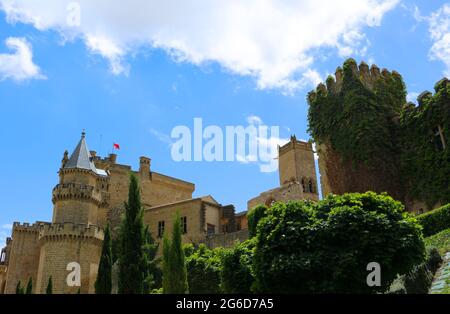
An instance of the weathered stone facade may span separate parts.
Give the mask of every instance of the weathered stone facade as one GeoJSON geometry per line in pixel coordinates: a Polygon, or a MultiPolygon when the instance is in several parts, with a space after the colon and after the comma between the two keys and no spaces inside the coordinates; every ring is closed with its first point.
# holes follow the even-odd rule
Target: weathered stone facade
{"type": "Polygon", "coordinates": [[[251,209],[258,205],[264,205],[268,206],[277,201],[285,201],[307,199],[317,201],[319,198],[317,185],[316,170],[314,158],[314,153],[312,143],[308,142],[298,141],[295,136],[292,136],[290,141],[283,146],[278,148],[279,156],[279,174],[280,186],[276,188],[263,192],[258,196],[248,201],[247,209],[251,209]]]}
{"type": "MultiPolygon", "coordinates": [[[[14,293],[18,282],[24,287],[31,277],[33,284],[33,293],[45,293],[49,278],[53,278],[53,293],[93,293],[103,241],[103,228],[107,223],[111,226],[114,236],[117,232],[128,194],[130,173],[135,173],[139,179],[141,191],[141,199],[144,209],[144,223],[148,225],[154,239],[159,242],[165,232],[172,233],[173,220],[178,210],[182,221],[183,242],[196,244],[203,243],[212,248],[220,246],[232,246],[237,241],[245,241],[248,237],[246,212],[236,214],[233,205],[223,206],[211,196],[191,198],[195,188],[194,184],[155,172],[151,168],[151,160],[147,157],[140,157],[138,171],[133,171],[130,166],[117,163],[117,154],[112,154],[104,158],[97,156],[96,151],[88,151],[84,134],[69,159],[67,150],[64,154],[59,172],[59,181],[52,191],[53,215],[51,222],[37,222],[33,225],[14,223],[11,239],[7,239],[7,245],[2,251],[0,262],[0,293],[14,293]],[[80,267],[80,286],[68,286],[67,277],[72,269],[68,266],[75,261],[80,267]]],[[[281,200],[318,199],[313,149],[311,143],[297,141],[294,135],[291,141],[279,149],[280,187],[266,192],[248,202],[249,207],[281,200]]]]}
{"type": "Polygon", "coordinates": [[[132,171],[139,177],[142,203],[144,207],[144,220],[156,240],[160,240],[163,232],[170,232],[176,212],[179,211],[183,223],[184,233],[183,238],[184,242],[197,243],[206,243],[207,236],[236,230],[233,205],[223,206],[210,196],[195,198],[191,198],[195,188],[194,184],[152,171],[150,158],[140,156],[139,171],[133,171],[130,166],[117,164],[117,154],[111,154],[103,159],[93,151],[88,151],[84,133],[80,141],[70,157],[65,151],[59,174],[59,182],[52,191],[53,215],[51,222],[37,222],[33,225],[13,223],[12,238],[7,240],[7,246],[1,251],[0,268],[0,293],[15,293],[18,282],[24,287],[31,277],[33,284],[33,293],[45,293],[50,276],[52,280],[54,293],[93,293],[103,241],[103,227],[108,223],[112,228],[114,235],[117,231],[124,208],[124,204],[128,197],[129,176],[132,171]],[[80,267],[80,286],[69,286],[66,280],[72,269],[68,266],[75,261],[80,267]]]}

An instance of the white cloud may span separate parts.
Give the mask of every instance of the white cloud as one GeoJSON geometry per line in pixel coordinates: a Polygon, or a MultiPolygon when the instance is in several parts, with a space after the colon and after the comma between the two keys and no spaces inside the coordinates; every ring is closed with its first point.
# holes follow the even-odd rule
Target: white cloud
{"type": "Polygon", "coordinates": [[[253,115],[247,117],[247,121],[249,125],[256,125],[254,126],[261,125],[263,123],[262,119],[260,117],[253,115]]]}
{"type": "Polygon", "coordinates": [[[46,77],[42,75],[39,67],[33,63],[33,55],[31,46],[25,38],[8,37],[5,42],[6,46],[13,52],[9,54],[7,53],[0,54],[0,81],[2,80],[11,79],[17,81],[21,81],[29,79],[43,79],[46,77]]]}
{"type": "Polygon", "coordinates": [[[154,129],[150,129],[149,132],[159,141],[166,144],[170,147],[173,145],[173,142],[169,135],[166,134],[154,129]]]}
{"type": "Polygon", "coordinates": [[[418,97],[420,93],[416,92],[409,92],[406,97],[408,102],[413,102],[414,104],[417,100],[417,96],[418,97]]]}
{"type": "Polygon", "coordinates": [[[444,4],[440,9],[433,13],[431,15],[428,19],[429,23],[429,28],[430,36],[433,42],[433,44],[430,50],[429,55],[432,60],[439,60],[443,62],[446,66],[446,75],[450,75],[450,4],[444,4]]]}
{"type": "Polygon", "coordinates": [[[11,231],[13,226],[11,225],[13,224],[3,224],[1,229],[8,230],[6,231],[11,231]]]}
{"type": "Polygon", "coordinates": [[[312,84],[311,73],[315,73],[313,52],[322,47],[335,48],[345,55],[363,52],[368,43],[363,32],[365,27],[379,26],[384,14],[395,7],[399,0],[246,0],[211,1],[207,0],[167,0],[163,1],[149,0],[130,0],[126,2],[103,0],[79,0],[80,24],[75,27],[71,16],[74,9],[66,9],[71,0],[0,0],[0,6],[6,14],[8,21],[28,23],[41,30],[53,29],[61,33],[65,41],[81,37],[90,51],[101,55],[109,60],[112,73],[116,74],[129,73],[126,56],[135,52],[141,47],[162,48],[178,62],[188,62],[198,65],[208,62],[217,62],[225,69],[235,74],[252,76],[256,79],[258,88],[279,88],[290,91],[312,84]]]}
{"type": "Polygon", "coordinates": [[[0,251],[6,244],[6,238],[11,236],[12,226],[11,224],[5,224],[1,226],[0,231],[0,251]]]}
{"type": "MultiPolygon", "coordinates": [[[[250,137],[248,145],[249,147],[256,146],[257,150],[256,155],[248,154],[244,156],[242,155],[236,154],[236,161],[237,161],[243,164],[256,163],[258,164],[261,172],[265,172],[269,173],[278,170],[278,163],[277,159],[278,155],[278,147],[285,144],[290,140],[279,137],[279,134],[264,134],[268,136],[260,136],[263,134],[259,133],[256,137],[250,137]]],[[[254,115],[247,117],[248,126],[253,126],[259,129],[259,127],[267,127],[260,117],[254,115]]]]}

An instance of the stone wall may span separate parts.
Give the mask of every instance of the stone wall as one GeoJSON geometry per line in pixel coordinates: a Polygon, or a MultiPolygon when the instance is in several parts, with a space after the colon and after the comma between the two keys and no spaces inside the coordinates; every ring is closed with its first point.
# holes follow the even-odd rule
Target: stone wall
{"type": "MultiPolygon", "coordinates": [[[[30,277],[35,284],[36,284],[39,261],[40,247],[38,241],[39,231],[41,223],[32,224],[34,225],[14,223],[12,233],[12,245],[9,260],[8,270],[6,279],[5,294],[15,294],[17,284],[20,280],[22,288],[26,286],[30,277]]],[[[33,283],[33,289],[35,292],[36,285],[33,283]]]]}
{"type": "Polygon", "coordinates": [[[76,224],[56,224],[42,228],[39,235],[39,239],[41,243],[40,257],[38,275],[36,286],[36,293],[45,293],[48,282],[50,276],[52,276],[53,289],[53,293],[76,294],[79,288],[81,293],[86,294],[95,292],[94,284],[96,279],[101,252],[103,237],[103,233],[99,228],[92,226],[77,225],[76,224]],[[72,262],[77,262],[81,268],[80,276],[81,280],[81,287],[69,287],[67,284],[67,277],[71,271],[67,269],[67,265],[72,262]]]}
{"type": "Polygon", "coordinates": [[[317,201],[319,196],[315,193],[304,193],[302,185],[298,182],[289,182],[281,187],[266,191],[262,193],[258,196],[248,201],[247,206],[249,210],[259,205],[264,205],[269,206],[273,203],[278,201],[282,201],[284,202],[298,200],[307,199],[317,201]]]}
{"type": "Polygon", "coordinates": [[[214,248],[221,247],[229,248],[234,246],[236,242],[242,242],[248,239],[249,237],[248,229],[244,229],[242,230],[230,233],[225,233],[208,236],[204,242],[206,246],[212,249],[214,248]]]}
{"type": "Polygon", "coordinates": [[[149,208],[144,211],[144,223],[148,225],[154,239],[159,240],[158,235],[158,223],[164,220],[165,230],[171,236],[173,224],[173,220],[177,211],[180,211],[180,217],[187,217],[187,233],[183,235],[183,243],[197,243],[201,242],[205,239],[207,228],[207,222],[216,226],[216,232],[220,231],[220,205],[203,201],[201,198],[196,198],[156,207],[149,208]]]}
{"type": "Polygon", "coordinates": [[[6,285],[7,267],[6,265],[0,265],[0,294],[4,294],[5,287],[6,285]]]}

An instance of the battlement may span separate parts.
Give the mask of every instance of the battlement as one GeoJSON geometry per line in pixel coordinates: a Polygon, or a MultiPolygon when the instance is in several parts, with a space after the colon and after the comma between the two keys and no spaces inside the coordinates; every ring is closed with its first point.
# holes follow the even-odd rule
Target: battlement
{"type": "Polygon", "coordinates": [[[334,76],[330,75],[326,80],[326,83],[320,83],[316,88],[315,92],[310,93],[310,97],[315,97],[316,92],[336,94],[340,92],[343,84],[344,76],[350,74],[354,77],[358,78],[368,89],[373,90],[376,82],[381,79],[388,79],[392,77],[396,77],[401,78],[401,76],[398,72],[394,71],[391,72],[384,68],[381,70],[373,63],[370,68],[363,60],[358,66],[354,59],[348,59],[344,64],[344,68],[340,67],[337,68],[334,76]]]}
{"type": "Polygon", "coordinates": [[[307,150],[313,150],[312,145],[312,143],[308,142],[300,141],[296,139],[295,135],[293,136],[291,136],[291,140],[289,142],[282,146],[278,146],[278,150],[279,156],[285,153],[290,150],[295,148],[299,148],[307,150]]]}
{"type": "Polygon", "coordinates": [[[59,184],[54,187],[52,193],[52,202],[55,203],[56,201],[63,200],[77,199],[88,200],[92,201],[98,205],[106,204],[109,202],[110,194],[106,192],[99,189],[93,186],[83,184],[75,183],[67,183],[63,184],[59,184]]]}
{"type": "MultiPolygon", "coordinates": [[[[26,223],[21,224],[20,222],[14,222],[13,225],[13,231],[16,232],[39,232],[40,228],[43,226],[47,224],[47,225],[50,223],[44,222],[36,222],[32,224],[26,223]]],[[[10,237],[9,240],[11,241],[10,237]]]]}
{"type": "Polygon", "coordinates": [[[89,240],[87,239],[102,241],[104,236],[101,228],[97,226],[91,225],[79,224],[67,223],[62,224],[49,224],[45,225],[40,229],[39,234],[39,240],[59,240],[80,238],[84,240],[89,240]]]}
{"type": "MultiPolygon", "coordinates": [[[[421,106],[427,102],[427,101],[433,97],[433,93],[429,91],[423,91],[417,98],[417,99],[419,106],[421,106]]],[[[444,77],[444,78],[439,81],[435,84],[434,89],[436,93],[441,89],[447,87],[445,86],[450,85],[450,81],[449,79],[444,77]]]]}

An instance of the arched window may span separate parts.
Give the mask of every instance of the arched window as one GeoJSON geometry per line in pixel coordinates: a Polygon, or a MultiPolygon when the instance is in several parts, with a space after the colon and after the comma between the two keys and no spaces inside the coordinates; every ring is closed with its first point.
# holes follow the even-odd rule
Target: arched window
{"type": "Polygon", "coordinates": [[[274,206],[272,205],[276,202],[274,198],[270,197],[270,198],[266,200],[265,205],[268,207],[274,206]]]}
{"type": "Polygon", "coordinates": [[[306,184],[305,180],[306,182],[305,178],[302,178],[301,181],[303,192],[307,192],[306,189],[306,184]]]}
{"type": "Polygon", "coordinates": [[[312,179],[309,179],[309,185],[308,183],[309,187],[309,192],[311,193],[315,193],[314,184],[314,183],[312,179]]]}

